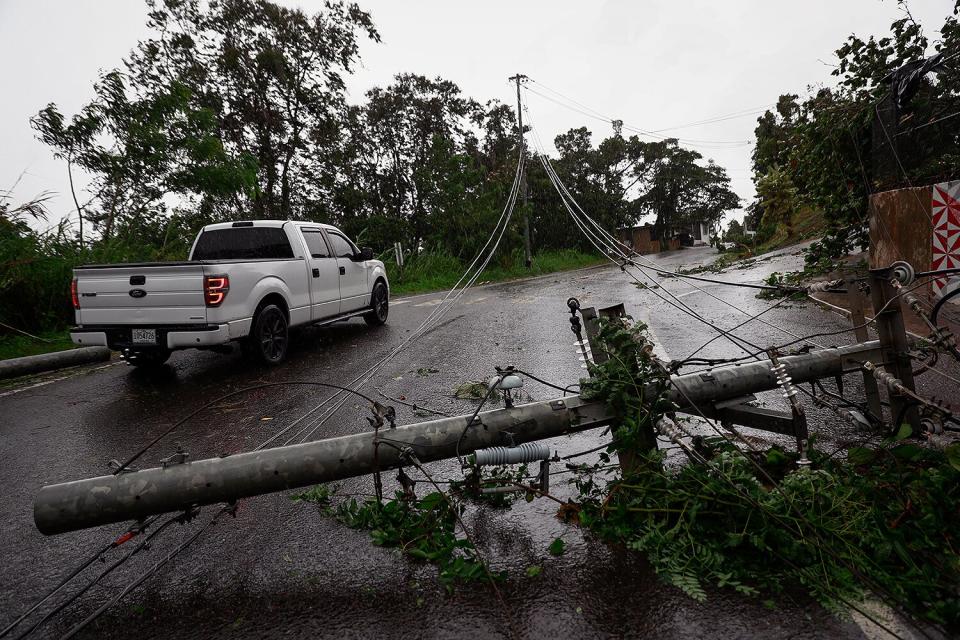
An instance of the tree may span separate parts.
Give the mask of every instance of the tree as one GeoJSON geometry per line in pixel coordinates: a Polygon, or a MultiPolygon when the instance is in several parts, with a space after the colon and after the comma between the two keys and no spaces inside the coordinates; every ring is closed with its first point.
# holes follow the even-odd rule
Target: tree
{"type": "Polygon", "coordinates": [[[723,242],[738,242],[744,235],[744,229],[742,224],[737,219],[731,220],[723,234],[723,242]]]}
{"type": "Polygon", "coordinates": [[[756,182],[759,201],[763,207],[763,211],[758,230],[761,241],[772,236],[776,228],[780,225],[784,226],[788,237],[793,236],[793,218],[797,209],[797,190],[792,181],[789,173],[778,168],[773,168],[756,182]]]}
{"type": "MultiPolygon", "coordinates": [[[[365,104],[355,110],[349,126],[350,153],[342,157],[346,184],[336,198],[351,203],[337,214],[342,225],[380,248],[400,239],[407,248],[440,250],[462,259],[474,255],[481,247],[502,210],[514,178],[517,161],[513,110],[493,100],[484,105],[462,94],[457,84],[441,78],[431,79],[414,74],[398,74],[390,86],[369,90],[365,104]]],[[[514,237],[514,228],[502,246],[511,247],[514,237]]]]}
{"type": "Polygon", "coordinates": [[[711,159],[705,167],[699,167],[695,172],[696,179],[695,190],[691,199],[691,206],[688,215],[691,219],[699,220],[713,226],[717,225],[725,213],[740,206],[741,199],[730,189],[730,180],[724,168],[718,165],[711,159]]]}
{"type": "Polygon", "coordinates": [[[247,202],[235,201],[233,207],[248,207],[253,217],[299,217],[318,212],[314,203],[327,201],[338,175],[330,159],[337,154],[342,121],[347,117],[343,77],[358,59],[359,42],[362,37],[380,41],[370,16],[355,4],[327,1],[322,12],[309,16],[300,10],[283,7],[266,0],[220,0],[205,6],[197,0],[151,0],[150,26],[158,31],[158,37],[140,43],[126,66],[139,85],[149,88],[162,83],[164,77],[172,77],[190,87],[199,103],[215,112],[222,140],[229,150],[251,154],[258,163],[257,186],[247,202]]]}
{"type": "MultiPolygon", "coordinates": [[[[899,3],[905,15],[891,24],[889,35],[864,39],[852,34],[837,51],[836,88],[821,88],[798,103],[796,95],[781,95],[776,115],[768,111],[758,120],[756,148],[753,157],[755,183],[782,205],[785,195],[793,191],[794,207],[807,206],[822,212],[828,228],[824,238],[807,253],[808,263],[829,263],[854,247],[867,247],[867,198],[875,191],[927,184],[955,177],[960,161],[960,129],[955,118],[960,109],[960,68],[955,64],[940,65],[933,80],[931,73],[918,81],[913,94],[897,105],[898,117],[886,124],[880,117],[883,102],[891,99],[891,73],[932,53],[942,52],[948,55],[960,50],[960,2],[956,2],[940,31],[940,40],[931,44],[903,1],[899,3]],[[892,139],[896,139],[896,156],[881,164],[878,153],[888,154],[892,139]]],[[[751,204],[751,219],[771,220],[783,215],[783,210],[768,217],[764,202],[751,204]]]]}
{"type": "Polygon", "coordinates": [[[62,323],[62,319],[72,315],[73,308],[64,292],[64,283],[69,281],[73,265],[78,253],[77,243],[70,236],[65,219],[47,230],[38,230],[38,226],[47,222],[48,213],[46,206],[50,194],[42,194],[27,202],[17,203],[12,201],[10,192],[0,191],[0,324],[0,336],[12,330],[25,328],[32,332],[39,332],[62,323]]]}
{"type": "MultiPolygon", "coordinates": [[[[94,87],[94,99],[69,120],[52,103],[33,120],[39,136],[67,161],[68,170],[78,167],[93,175],[91,201],[75,204],[82,220],[92,221],[102,243],[118,242],[131,250],[121,257],[160,257],[183,247],[199,226],[214,221],[241,218],[297,218],[334,222],[382,251],[398,239],[412,250],[437,249],[462,258],[476,252],[508,199],[518,160],[514,110],[493,100],[484,104],[464,95],[453,81],[410,73],[398,74],[389,86],[370,89],[361,104],[347,104],[343,76],[352,71],[362,39],[380,40],[370,16],[355,4],[329,0],[315,16],[265,0],[148,0],[150,36],[139,43],[120,68],[104,75],[94,87]]],[[[579,201],[604,226],[615,230],[652,211],[660,227],[694,216],[711,222],[736,203],[724,170],[670,141],[650,144],[617,131],[594,147],[586,127],[558,135],[556,169],[579,201]]],[[[534,242],[541,248],[588,247],[578,230],[564,223],[567,216],[553,187],[528,156],[534,242]]],[[[511,251],[520,239],[516,222],[501,245],[511,251]]]]}
{"type": "MultiPolygon", "coordinates": [[[[673,228],[695,221],[715,225],[724,213],[739,206],[740,199],[729,189],[730,181],[723,168],[711,161],[704,165],[699,162],[703,158],[696,152],[680,147],[675,140],[644,142],[635,136],[624,138],[616,133],[593,148],[590,130],[581,127],[557,136],[554,142],[560,156],[552,163],[561,179],[583,209],[607,229],[618,229],[635,224],[643,217],[653,215],[658,236],[664,238],[673,228]]],[[[564,222],[567,213],[547,176],[537,166],[531,173],[531,191],[536,215],[535,222],[541,241],[553,246],[590,246],[577,227],[564,222]]]]}
{"type": "Polygon", "coordinates": [[[366,168],[366,180],[372,196],[372,206],[400,223],[410,246],[419,246],[435,224],[444,224],[464,213],[465,196],[478,188],[478,176],[467,175],[475,169],[479,143],[470,125],[485,119],[480,104],[463,96],[456,84],[439,78],[434,80],[413,74],[399,74],[391,86],[371,89],[367,94],[362,123],[369,157],[366,168]]]}
{"type": "Polygon", "coordinates": [[[729,187],[730,181],[723,168],[710,161],[706,167],[697,163],[703,158],[698,152],[680,147],[676,139],[667,139],[659,142],[645,143],[644,159],[647,166],[644,182],[644,191],[639,199],[642,211],[655,215],[654,227],[657,237],[663,239],[677,226],[697,221],[715,224],[725,212],[739,206],[740,199],[729,187]]]}
{"type": "Polygon", "coordinates": [[[47,105],[31,122],[41,138],[55,150],[55,155],[67,160],[68,172],[77,165],[91,174],[93,198],[86,207],[77,206],[101,233],[103,241],[111,241],[119,227],[128,244],[157,245],[164,232],[167,194],[177,194],[182,197],[223,198],[252,189],[255,164],[249,155],[234,156],[226,152],[218,137],[214,114],[208,109],[191,105],[191,91],[176,80],[152,93],[131,91],[123,74],[116,71],[104,74],[95,87],[95,98],[68,122],[54,104],[47,105]]]}
{"type": "Polygon", "coordinates": [[[357,60],[360,36],[380,40],[369,15],[353,4],[328,1],[323,12],[312,16],[262,0],[221,0],[203,4],[198,0],[150,0],[149,23],[156,35],[139,43],[120,69],[106,73],[94,87],[95,98],[68,121],[52,103],[32,121],[39,134],[71,168],[77,165],[93,176],[93,198],[86,208],[76,203],[108,241],[120,229],[132,243],[162,245],[169,234],[168,207],[174,202],[191,223],[182,229],[186,234],[213,220],[243,217],[328,217],[331,195],[341,178],[335,159],[342,154],[341,126],[350,114],[345,102],[343,77],[357,60]]]}
{"type": "Polygon", "coordinates": [[[757,120],[758,124],[755,130],[756,144],[752,153],[752,163],[755,174],[762,175],[774,166],[781,166],[788,161],[791,141],[800,107],[796,101],[799,97],[794,94],[780,95],[776,108],[776,113],[768,110],[757,120]]]}

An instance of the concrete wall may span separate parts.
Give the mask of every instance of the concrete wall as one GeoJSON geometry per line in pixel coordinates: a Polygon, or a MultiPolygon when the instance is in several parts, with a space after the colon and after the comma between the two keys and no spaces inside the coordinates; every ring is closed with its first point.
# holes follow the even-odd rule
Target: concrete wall
{"type": "MultiPolygon", "coordinates": [[[[870,268],[880,268],[900,260],[908,261],[917,271],[955,267],[960,267],[960,180],[936,185],[888,191],[874,194],[869,198],[870,226],[870,268]]],[[[960,277],[934,279],[927,290],[936,297],[960,287],[960,277]]]]}
{"type": "Polygon", "coordinates": [[[869,199],[870,215],[870,268],[884,267],[896,261],[905,260],[919,270],[926,269],[931,263],[932,231],[931,222],[931,186],[909,189],[894,190],[873,194],[869,199]]]}

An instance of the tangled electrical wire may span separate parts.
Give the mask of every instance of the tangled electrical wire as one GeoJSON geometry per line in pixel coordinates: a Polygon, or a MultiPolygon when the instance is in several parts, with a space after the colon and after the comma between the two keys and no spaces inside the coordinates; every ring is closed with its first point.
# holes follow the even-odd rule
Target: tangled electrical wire
{"type": "MultiPolygon", "coordinates": [[[[650,279],[648,275],[633,257],[622,250],[618,242],[579,207],[552,169],[549,159],[541,149],[540,156],[544,169],[576,226],[598,251],[639,283],[635,276],[629,273],[628,267],[634,267],[650,279]]],[[[643,287],[647,291],[707,326],[746,352],[745,356],[737,358],[709,359],[698,359],[702,364],[732,364],[751,358],[760,360],[766,349],[761,349],[745,340],[732,335],[732,331],[724,330],[695,312],[684,304],[660,283],[665,293],[674,300],[669,300],[650,287],[643,287]],[[742,345],[754,348],[752,352],[742,345]]],[[[899,293],[874,313],[874,319],[859,326],[840,330],[819,332],[804,336],[794,336],[796,340],[777,346],[779,350],[801,342],[808,342],[816,338],[850,332],[870,325],[891,304],[902,296],[903,292],[899,293]]],[[[697,414],[710,425],[721,437],[728,438],[690,399],[686,398],[697,414]]],[[[668,376],[686,364],[694,362],[695,351],[690,359],[676,362],[665,372],[668,376]]],[[[897,609],[899,605],[883,590],[871,585],[882,598],[897,609]]],[[[656,272],[661,273],[666,271],[651,265],[656,272]]],[[[849,567],[855,575],[859,575],[855,567],[849,567]]],[[[718,280],[717,284],[728,284],[718,280]]],[[[681,394],[686,394],[678,387],[681,394]]]]}
{"type": "MultiPolygon", "coordinates": [[[[231,397],[259,389],[279,386],[310,385],[335,389],[336,393],[319,404],[279,432],[273,435],[253,450],[261,450],[286,434],[294,427],[331,402],[339,401],[318,418],[286,440],[287,445],[300,436],[305,441],[345,403],[348,395],[356,395],[376,406],[376,402],[358,390],[395,357],[439,322],[477,280],[494,256],[509,225],[519,191],[524,163],[523,155],[519,155],[513,183],[505,205],[486,242],[455,285],[447,292],[440,302],[412,333],[386,355],[346,386],[312,381],[292,381],[261,384],[224,394],[176,422],[123,462],[113,462],[114,475],[128,471],[131,465],[164,439],[202,412],[231,397]]],[[[119,545],[111,543],[69,573],[63,581],[0,633],[0,637],[4,637],[105,553],[119,545]]],[[[73,635],[114,603],[114,599],[67,635],[73,635]]],[[[203,527],[180,550],[200,536],[207,527],[203,527]]],[[[37,626],[64,608],[59,606],[53,613],[49,613],[37,626]]],[[[166,523],[151,535],[157,535],[168,527],[166,523]]],[[[122,559],[121,564],[134,555],[130,554],[122,559]]],[[[124,590],[118,598],[129,592],[124,590]]],[[[172,556],[163,560],[164,565],[172,556]]],[[[124,538],[125,533],[116,539],[124,538]]]]}

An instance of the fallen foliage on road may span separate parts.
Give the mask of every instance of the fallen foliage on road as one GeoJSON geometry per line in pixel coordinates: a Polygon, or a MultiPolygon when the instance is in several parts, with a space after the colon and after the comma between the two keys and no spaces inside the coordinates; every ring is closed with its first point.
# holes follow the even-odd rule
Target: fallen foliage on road
{"type": "Polygon", "coordinates": [[[585,468],[575,481],[581,493],[575,519],[603,539],[644,553],[662,578],[700,602],[707,598],[706,586],[727,587],[768,601],[789,586],[800,586],[830,611],[847,612],[869,594],[918,619],[940,625],[955,634],[960,628],[960,442],[939,450],[914,439],[908,425],[875,446],[854,447],[828,455],[813,449],[809,466],[797,466],[797,455],[775,447],[761,452],[742,450],[731,436],[697,439],[692,463],[670,469],[663,466],[664,453],[639,447],[643,430],[658,421],[664,410],[662,398],[644,398],[640,392],[651,379],[662,379],[643,334],[644,326],[612,323],[601,331],[600,338],[611,357],[608,362],[592,368],[591,395],[603,399],[623,418],[607,453],[593,469],[585,468]],[[606,463],[612,453],[620,454],[621,466],[611,471],[606,463]]]}
{"type": "MultiPolygon", "coordinates": [[[[578,494],[574,500],[563,501],[557,517],[585,528],[601,539],[644,554],[660,577],[699,602],[708,599],[708,588],[730,588],[775,607],[775,598],[786,590],[800,588],[829,610],[843,616],[852,609],[861,610],[866,597],[878,598],[896,610],[955,634],[960,624],[960,442],[939,450],[913,438],[908,424],[875,445],[846,448],[828,454],[812,447],[808,464],[798,464],[798,454],[775,446],[764,450],[741,446],[736,433],[693,438],[688,464],[665,465],[666,452],[653,446],[654,426],[674,408],[665,398],[670,376],[655,358],[643,324],[617,320],[602,322],[598,339],[609,359],[601,365],[591,365],[591,379],[583,381],[583,397],[605,401],[619,420],[610,445],[595,464],[571,466],[578,494]],[[610,464],[616,454],[620,465],[610,464]]],[[[375,545],[398,549],[412,559],[437,565],[440,581],[449,591],[462,582],[480,579],[503,580],[505,572],[491,573],[460,519],[468,501],[480,501],[495,507],[509,507],[518,496],[532,500],[539,491],[526,484],[527,468],[497,467],[482,477],[476,469],[461,481],[452,481],[449,492],[434,491],[418,499],[411,488],[390,500],[347,500],[334,506],[329,492],[321,486],[293,497],[318,504],[324,513],[353,528],[368,530],[375,545]],[[491,487],[516,487],[517,493],[484,493],[491,487]]],[[[563,553],[562,540],[549,548],[552,555],[563,553]]],[[[543,567],[535,565],[526,574],[537,576],[543,567]]]]}

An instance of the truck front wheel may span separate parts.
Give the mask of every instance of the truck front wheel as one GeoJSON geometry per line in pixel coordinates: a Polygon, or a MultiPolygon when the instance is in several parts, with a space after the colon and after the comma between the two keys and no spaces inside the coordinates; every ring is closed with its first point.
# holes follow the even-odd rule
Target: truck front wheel
{"type": "Polygon", "coordinates": [[[389,308],[389,297],[387,287],[383,281],[378,281],[374,286],[371,297],[371,311],[363,315],[364,321],[371,326],[379,326],[385,324],[388,316],[389,308]]]}
{"type": "Polygon", "coordinates": [[[250,335],[246,338],[245,351],[256,360],[268,365],[276,365],[283,361],[286,357],[289,341],[289,329],[286,316],[281,308],[273,304],[268,304],[260,309],[253,320],[250,335]]]}

